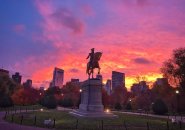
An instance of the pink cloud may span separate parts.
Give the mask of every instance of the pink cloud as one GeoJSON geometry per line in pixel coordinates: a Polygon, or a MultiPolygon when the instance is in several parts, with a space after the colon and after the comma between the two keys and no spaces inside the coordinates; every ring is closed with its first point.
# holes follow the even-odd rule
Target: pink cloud
{"type": "Polygon", "coordinates": [[[84,24],[81,20],[74,16],[72,12],[69,9],[65,8],[61,8],[59,9],[52,14],[53,19],[57,22],[55,23],[54,24],[58,23],[56,24],[59,26],[61,25],[70,29],[75,33],[79,33],[83,32],[84,28],[84,24]]]}
{"type": "MultiPolygon", "coordinates": [[[[56,48],[55,52],[43,54],[42,56],[28,58],[27,62],[21,63],[21,68],[30,72],[33,80],[38,81],[48,81],[52,79],[52,73],[55,66],[59,67],[65,70],[65,81],[69,81],[72,78],[79,78],[83,80],[87,79],[85,72],[87,60],[85,59],[91,48],[94,47],[98,51],[102,51],[103,55],[100,62],[101,72],[105,80],[106,79],[111,78],[112,69],[126,73],[126,77],[129,78],[129,83],[125,82],[129,85],[131,79],[138,75],[145,75],[152,79],[160,75],[160,69],[162,62],[170,57],[172,50],[185,45],[185,36],[177,34],[182,31],[183,33],[184,25],[180,24],[183,19],[182,15],[174,8],[170,8],[170,12],[173,17],[168,17],[168,11],[167,11],[161,7],[155,6],[159,1],[155,2],[150,0],[122,0],[116,4],[115,0],[108,4],[108,8],[105,12],[109,14],[107,20],[102,22],[100,26],[91,27],[81,18],[76,16],[74,12],[67,8],[60,8],[57,10],[50,0],[50,2],[37,1],[36,5],[40,14],[42,15],[43,19],[41,23],[43,33],[40,38],[38,37],[33,37],[37,40],[43,41],[51,44],[56,48]],[[89,30],[89,27],[96,31],[91,31],[90,35],[86,31],[83,35],[85,24],[89,30]],[[175,31],[167,31],[169,30],[168,26],[174,28],[175,31]],[[139,63],[143,64],[138,64],[134,63],[135,59],[139,63]],[[121,4],[121,2],[125,2],[127,4],[121,4]],[[26,68],[29,66],[30,70],[26,68]],[[163,25],[167,25],[164,28],[163,25]],[[150,64],[147,64],[149,60],[150,64]],[[80,34],[82,35],[75,35],[80,34]]],[[[83,10],[92,10],[88,6],[83,10]]]]}
{"type": "Polygon", "coordinates": [[[89,16],[94,16],[95,14],[95,13],[90,5],[86,4],[87,5],[83,5],[82,8],[83,13],[89,16]]]}

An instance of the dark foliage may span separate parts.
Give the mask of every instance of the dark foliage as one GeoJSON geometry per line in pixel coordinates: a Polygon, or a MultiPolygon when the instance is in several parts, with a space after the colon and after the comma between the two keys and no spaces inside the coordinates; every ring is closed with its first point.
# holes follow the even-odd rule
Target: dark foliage
{"type": "Polygon", "coordinates": [[[120,103],[116,103],[115,106],[116,111],[117,110],[121,110],[122,108],[121,104],[120,103]]]}
{"type": "Polygon", "coordinates": [[[132,110],[132,107],[130,102],[128,103],[127,104],[125,108],[127,110],[132,110]]]}
{"type": "Polygon", "coordinates": [[[71,98],[65,98],[61,100],[60,100],[58,104],[61,106],[66,107],[73,107],[74,106],[73,102],[71,98]]]}
{"type": "Polygon", "coordinates": [[[1,97],[0,100],[0,107],[9,107],[13,106],[13,104],[12,100],[9,95],[5,95],[1,97]]]}
{"type": "Polygon", "coordinates": [[[180,48],[173,51],[173,53],[172,58],[164,62],[163,67],[162,66],[161,70],[164,76],[168,78],[171,83],[177,86],[180,86],[183,90],[184,94],[185,92],[185,48],[180,48]]]}
{"type": "Polygon", "coordinates": [[[163,101],[162,99],[157,99],[154,103],[152,107],[152,109],[154,113],[159,115],[163,115],[168,112],[168,109],[166,105],[163,101]]]}
{"type": "Polygon", "coordinates": [[[44,96],[41,100],[40,104],[50,109],[55,109],[57,106],[57,102],[54,96],[52,95],[47,95],[49,96],[44,96]]]}

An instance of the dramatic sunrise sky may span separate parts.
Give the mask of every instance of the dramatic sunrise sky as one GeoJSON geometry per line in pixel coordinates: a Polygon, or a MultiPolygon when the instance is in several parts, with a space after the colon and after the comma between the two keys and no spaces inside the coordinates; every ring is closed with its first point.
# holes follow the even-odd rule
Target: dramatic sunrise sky
{"type": "Polygon", "coordinates": [[[156,77],[161,77],[160,70],[163,61],[170,57],[173,49],[185,46],[185,0],[0,0],[0,64],[4,69],[8,69],[12,73],[18,71],[23,75],[24,79],[31,78],[36,87],[45,85],[47,87],[52,78],[53,70],[55,66],[59,67],[65,70],[65,81],[68,81],[72,78],[78,78],[82,81],[87,78],[85,71],[87,62],[86,58],[92,47],[97,51],[104,52],[100,62],[101,70],[104,80],[111,78],[111,71],[114,70],[126,73],[126,85],[129,88],[135,76],[139,75],[146,76],[149,81],[154,81],[156,77]]]}

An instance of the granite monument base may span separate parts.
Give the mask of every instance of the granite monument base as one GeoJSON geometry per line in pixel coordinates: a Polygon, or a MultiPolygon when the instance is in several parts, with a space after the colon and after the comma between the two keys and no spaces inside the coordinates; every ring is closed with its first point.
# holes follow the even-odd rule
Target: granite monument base
{"type": "Polygon", "coordinates": [[[78,110],[71,111],[70,114],[77,116],[84,117],[118,117],[109,112],[105,112],[104,110],[104,106],[102,104],[102,84],[101,80],[97,79],[90,79],[85,81],[81,87],[82,90],[81,95],[81,102],[78,110]]]}

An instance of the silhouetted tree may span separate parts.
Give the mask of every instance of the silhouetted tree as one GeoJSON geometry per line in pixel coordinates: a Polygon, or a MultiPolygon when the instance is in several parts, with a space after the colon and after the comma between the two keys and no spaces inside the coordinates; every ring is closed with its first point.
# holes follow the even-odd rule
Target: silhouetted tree
{"type": "Polygon", "coordinates": [[[112,107],[113,105],[113,107],[118,103],[123,104],[121,105],[126,105],[127,101],[128,101],[129,95],[127,91],[126,87],[117,86],[119,87],[115,87],[113,90],[112,94],[110,96],[110,103],[112,107]]]}
{"type": "Polygon", "coordinates": [[[102,102],[105,108],[110,106],[110,97],[107,93],[103,87],[102,90],[102,102]]]}
{"type": "Polygon", "coordinates": [[[80,93],[79,89],[80,91],[80,86],[78,84],[74,84],[74,83],[69,82],[67,83],[66,84],[62,89],[62,91],[63,99],[67,99],[71,100],[73,105],[75,106],[73,107],[78,107],[80,98],[80,93]]]}
{"type": "Polygon", "coordinates": [[[162,99],[157,99],[154,103],[152,107],[154,113],[160,115],[162,115],[168,112],[168,109],[166,105],[162,99]]]}
{"type": "Polygon", "coordinates": [[[9,94],[7,95],[12,95],[14,92],[15,91],[20,88],[21,88],[20,84],[15,83],[8,75],[0,74],[0,95],[4,95],[9,94]]]}
{"type": "Polygon", "coordinates": [[[165,61],[161,69],[162,74],[163,72],[164,77],[167,77],[169,79],[170,83],[171,83],[175,85],[179,85],[183,90],[185,93],[185,46],[184,48],[180,48],[173,51],[172,59],[171,57],[169,60],[165,61]]]}
{"type": "Polygon", "coordinates": [[[176,97],[175,96],[175,89],[168,84],[163,84],[159,85],[155,83],[154,82],[152,89],[151,88],[152,94],[152,98],[153,98],[152,100],[154,101],[159,98],[162,99],[163,99],[163,100],[166,104],[168,106],[169,110],[173,111],[174,108],[172,107],[177,105],[175,103],[174,101],[176,97]]]}
{"type": "Polygon", "coordinates": [[[14,93],[11,97],[13,101],[14,104],[19,105],[32,105],[38,103],[38,102],[40,98],[39,91],[33,88],[28,88],[24,89],[26,88],[22,88],[20,89],[19,89],[16,91],[14,93]]]}
{"type": "Polygon", "coordinates": [[[135,98],[132,98],[131,104],[133,109],[137,110],[138,109],[149,110],[152,102],[152,96],[150,90],[148,90],[148,92],[143,93],[134,97],[135,98]]]}
{"type": "Polygon", "coordinates": [[[130,102],[128,102],[125,108],[127,110],[132,110],[132,107],[130,102]]]}
{"type": "Polygon", "coordinates": [[[57,102],[54,95],[45,95],[41,100],[41,105],[42,105],[50,109],[53,109],[57,107],[57,102]]]}
{"type": "MultiPolygon", "coordinates": [[[[180,88],[179,87],[180,92],[178,96],[179,96],[179,103],[180,111],[185,111],[185,102],[184,98],[185,94],[185,46],[184,48],[180,48],[173,51],[172,57],[166,61],[164,63],[161,69],[162,74],[163,72],[164,77],[168,78],[169,82],[173,85],[175,86],[179,86],[180,88]]],[[[176,101],[177,103],[177,98],[176,101]]]]}
{"type": "Polygon", "coordinates": [[[1,95],[2,97],[0,99],[0,107],[8,107],[13,106],[13,103],[11,97],[7,94],[5,95],[1,95]]]}

